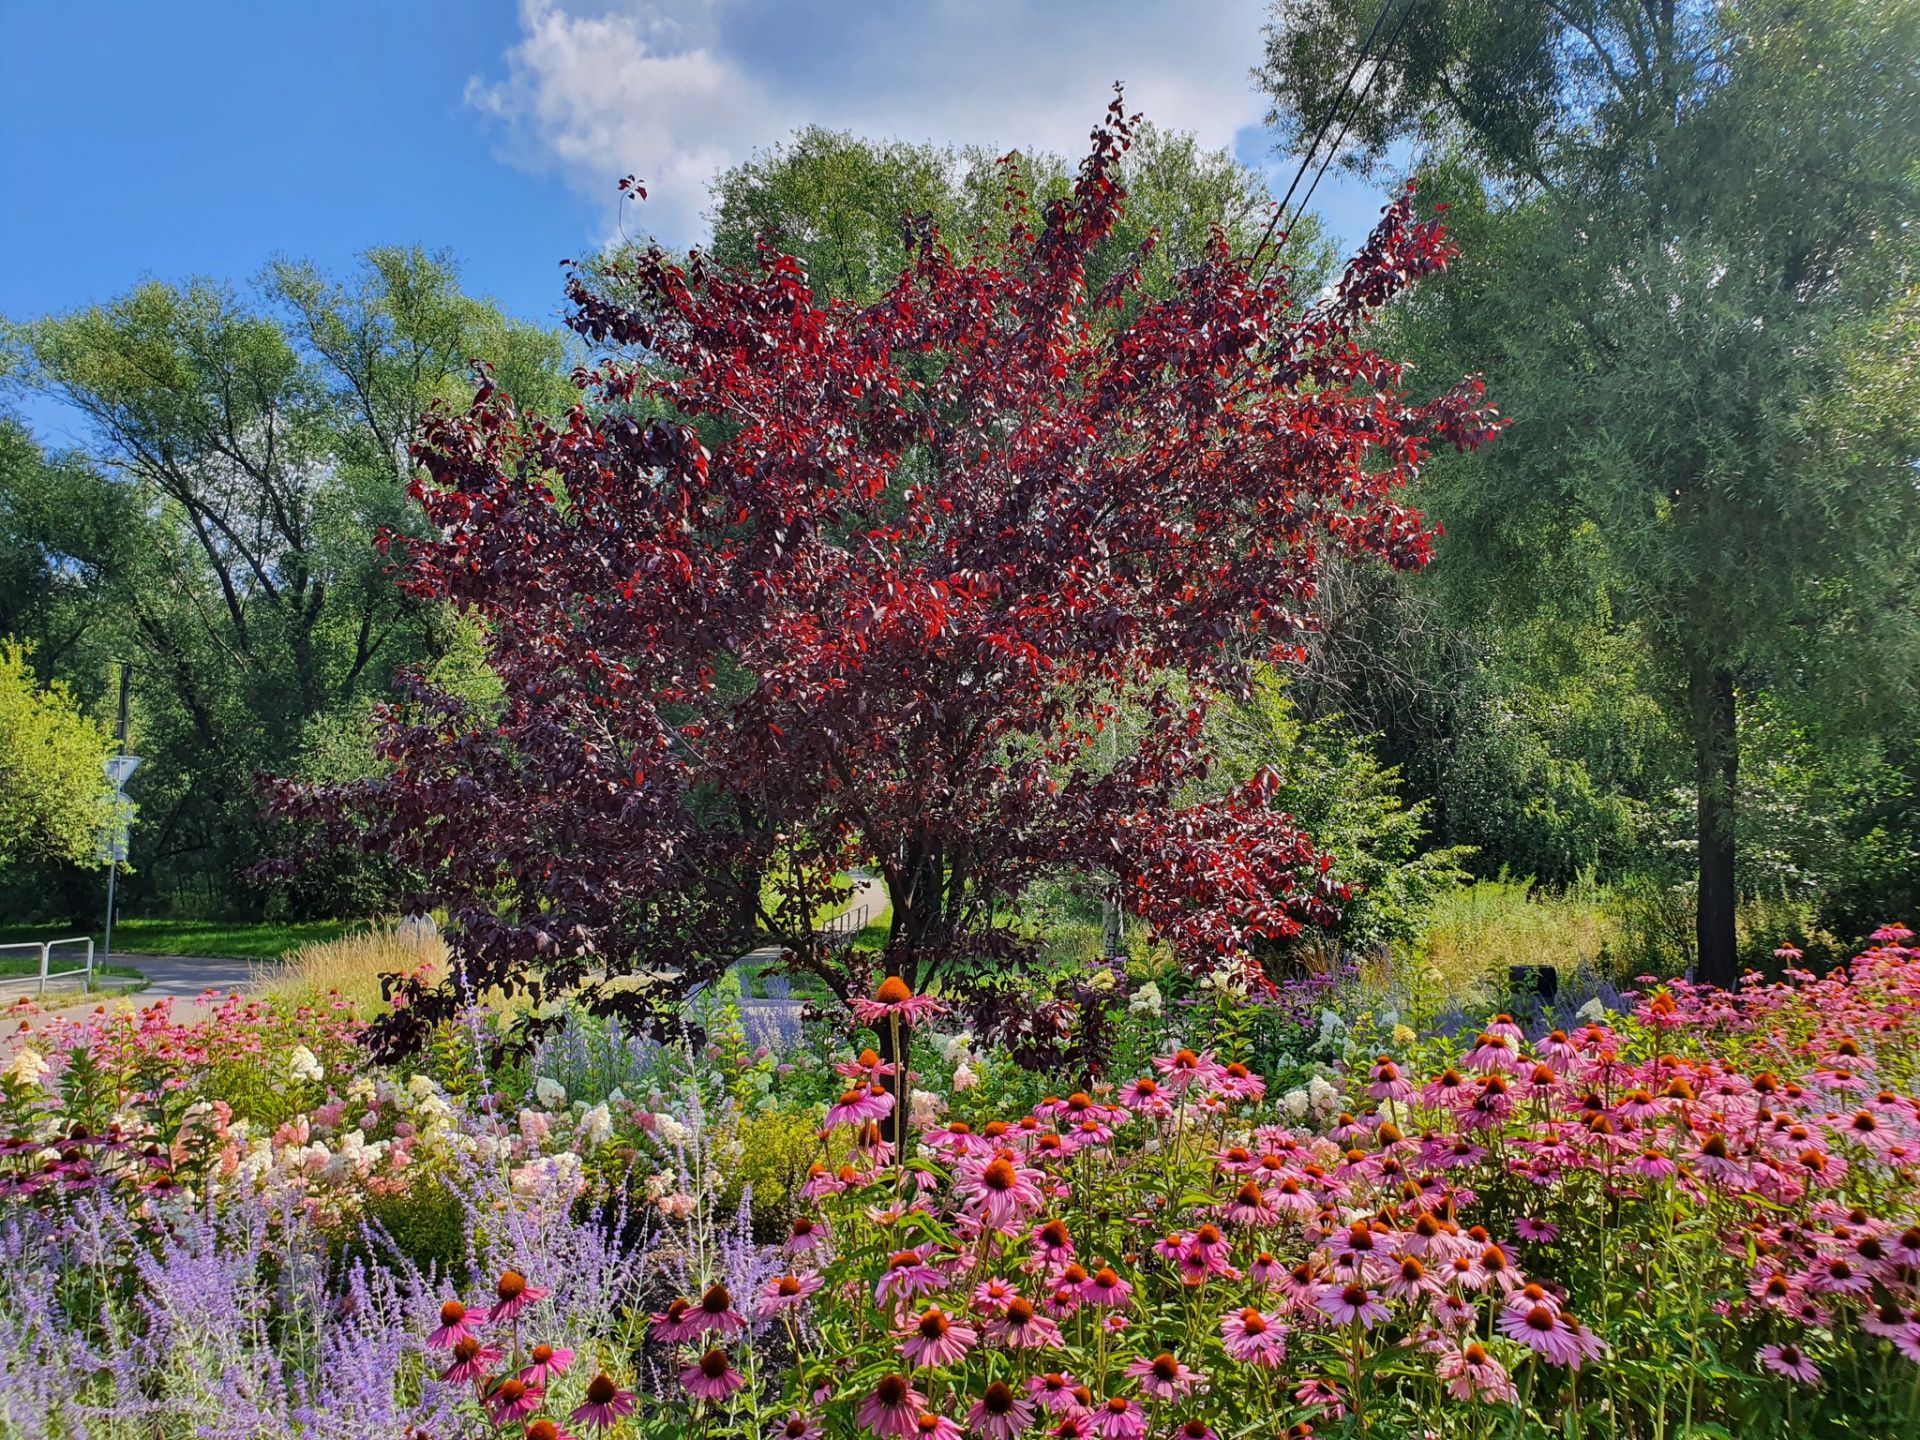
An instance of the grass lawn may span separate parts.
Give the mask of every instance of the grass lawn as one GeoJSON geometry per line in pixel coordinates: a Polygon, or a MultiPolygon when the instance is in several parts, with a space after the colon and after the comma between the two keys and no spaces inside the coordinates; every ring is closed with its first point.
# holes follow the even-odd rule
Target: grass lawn
{"type": "MultiPolygon", "coordinates": [[[[115,954],[163,954],[218,958],[272,960],[305,943],[330,941],[363,926],[363,921],[323,921],[292,923],[262,923],[136,918],[120,920],[115,926],[113,938],[115,954]]],[[[82,933],[71,926],[36,926],[28,927],[0,927],[0,944],[64,939],[82,933]]],[[[102,937],[98,930],[93,931],[97,956],[102,937]]],[[[37,972],[37,957],[27,956],[37,972]]]]}
{"type": "MultiPolygon", "coordinates": [[[[18,953],[0,954],[0,979],[25,978],[37,977],[39,971],[38,955],[18,953]]],[[[80,954],[56,949],[49,961],[49,973],[56,973],[81,967],[85,961],[80,954]]],[[[139,979],[141,974],[135,969],[118,963],[110,965],[96,964],[93,972],[96,979],[103,978],[139,979]]]]}

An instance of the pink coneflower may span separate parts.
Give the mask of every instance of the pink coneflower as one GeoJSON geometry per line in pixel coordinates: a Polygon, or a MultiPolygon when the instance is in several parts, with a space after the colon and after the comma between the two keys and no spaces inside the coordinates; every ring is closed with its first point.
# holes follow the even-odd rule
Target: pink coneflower
{"type": "Polygon", "coordinates": [[[1243,1183],[1223,1208],[1222,1215],[1231,1224],[1252,1228],[1265,1228],[1277,1224],[1282,1214],[1269,1200],[1258,1183],[1250,1179],[1243,1183]]]}
{"type": "MultiPolygon", "coordinates": [[[[1345,1417],[1347,1407],[1341,1392],[1330,1379],[1314,1378],[1304,1382],[1293,1391],[1296,1401],[1311,1408],[1325,1411],[1332,1420],[1339,1420],[1345,1417]]],[[[1308,1435],[1313,1434],[1310,1428],[1303,1432],[1308,1435]]]]}
{"type": "Polygon", "coordinates": [[[1089,1303],[1097,1306],[1116,1307],[1127,1305],[1132,1293],[1132,1286],[1109,1267],[1102,1267],[1088,1278],[1081,1287],[1081,1296],[1089,1303]]]}
{"type": "Polygon", "coordinates": [[[1358,1283],[1324,1285],[1314,1303],[1315,1307],[1339,1324],[1358,1323],[1365,1329],[1390,1317],[1390,1311],[1366,1286],[1358,1283]]]}
{"type": "Polygon", "coordinates": [[[1231,1251],[1231,1244],[1219,1227],[1210,1223],[1204,1223],[1196,1228],[1188,1238],[1181,1258],[1183,1263],[1191,1261],[1200,1265],[1210,1274],[1223,1273],[1228,1268],[1231,1251]]]}
{"type": "Polygon", "coordinates": [[[534,1346],[529,1355],[529,1363],[520,1373],[520,1378],[530,1384],[544,1388],[553,1378],[563,1375],[570,1366],[575,1353],[572,1349],[559,1348],[543,1343],[534,1346]]]}
{"type": "Polygon", "coordinates": [[[1517,1398],[1517,1393],[1503,1366],[1478,1343],[1470,1343],[1459,1349],[1447,1346],[1436,1366],[1437,1377],[1446,1382],[1447,1393],[1453,1398],[1465,1401],[1479,1400],[1491,1403],[1510,1402],[1517,1398]]]}
{"type": "Polygon", "coordinates": [[[496,1382],[487,1393],[484,1401],[496,1426],[523,1419],[539,1409],[544,1397],[540,1387],[528,1384],[517,1377],[507,1377],[496,1382]]]}
{"type": "Polygon", "coordinates": [[[1398,1066],[1389,1056],[1380,1055],[1369,1071],[1370,1079],[1366,1092],[1370,1098],[1401,1102],[1411,1100],[1415,1092],[1411,1083],[1404,1078],[1398,1066]]]}
{"type": "Polygon", "coordinates": [[[1574,1364],[1582,1353],[1574,1337],[1560,1327],[1558,1313],[1549,1305],[1542,1303],[1523,1309],[1516,1306],[1503,1309],[1496,1323],[1500,1333],[1529,1347],[1551,1363],[1564,1366],[1574,1364]]]}
{"type": "Polygon", "coordinates": [[[756,1308],[759,1314],[766,1315],[799,1305],[821,1288],[823,1282],[818,1275],[787,1274],[768,1281],[759,1292],[756,1308]]]}
{"type": "Polygon", "coordinates": [[[647,1333],[651,1338],[664,1343],[680,1343],[697,1338],[704,1331],[698,1307],[684,1297],[675,1297],[663,1311],[650,1313],[647,1333]]]}
{"type": "Polygon", "coordinates": [[[1809,1288],[1816,1292],[1854,1295],[1867,1293],[1871,1288],[1871,1279],[1867,1273],[1843,1257],[1829,1256],[1816,1260],[1810,1268],[1807,1279],[1809,1288]]]}
{"type": "Polygon", "coordinates": [[[484,1378],[501,1358],[502,1353],[499,1349],[484,1345],[477,1336],[469,1334],[456,1341],[453,1347],[451,1365],[440,1376],[443,1381],[458,1383],[478,1382],[484,1378]]]}
{"type": "Polygon", "coordinates": [[[955,1176],[955,1188],[965,1212],[995,1231],[1008,1229],[1023,1216],[1039,1208],[1045,1202],[1038,1185],[1046,1178],[1037,1170],[1017,1165],[1011,1153],[1001,1152],[983,1163],[979,1159],[961,1160],[955,1176]]]}
{"type": "Polygon", "coordinates": [[[1150,1078],[1141,1078],[1129,1082],[1120,1088],[1118,1095],[1121,1104],[1134,1113],[1155,1117],[1171,1115],[1173,1108],[1166,1091],[1159,1082],[1150,1078]]]}
{"type": "Polygon", "coordinates": [[[1152,1357],[1140,1356],[1129,1363],[1124,1372],[1127,1377],[1138,1380],[1142,1393],[1157,1400],[1178,1400],[1189,1394],[1206,1377],[1191,1370],[1171,1352],[1163,1351],[1152,1357]]]}
{"type": "Polygon", "coordinates": [[[573,1440],[555,1421],[544,1417],[529,1421],[526,1425],[523,1434],[525,1440],[573,1440]]]}
{"type": "Polygon", "coordinates": [[[1768,1344],[1756,1350],[1756,1358],[1763,1366],[1799,1383],[1811,1385],[1819,1383],[1820,1371],[1810,1358],[1796,1346],[1791,1344],[1768,1344]]]}
{"type": "Polygon", "coordinates": [[[1217,1434],[1206,1421],[1198,1418],[1190,1418],[1179,1425],[1168,1435],[1168,1440],[1218,1440],[1217,1434]]]}
{"type": "Polygon", "coordinates": [[[1608,1347],[1596,1334],[1589,1329],[1570,1311],[1562,1310],[1558,1316],[1558,1325],[1560,1333],[1565,1336],[1573,1351],[1573,1358],[1567,1363],[1577,1371],[1584,1360],[1598,1358],[1605,1353],[1608,1347]]]}
{"type": "Polygon", "coordinates": [[[924,1410],[915,1420],[915,1440],[960,1440],[961,1433],[958,1424],[950,1418],[934,1412],[924,1410]]]}
{"type": "Polygon", "coordinates": [[[822,1440],[823,1428],[818,1420],[799,1410],[793,1410],[771,1433],[770,1440],[822,1440]]]}
{"type": "Polygon", "coordinates": [[[1666,1179],[1676,1174],[1678,1169],[1676,1162],[1665,1152],[1652,1148],[1646,1148],[1630,1163],[1629,1168],[1636,1173],[1647,1178],[1666,1179]]]}
{"type": "Polygon", "coordinates": [[[1010,1348],[1032,1348],[1049,1349],[1061,1347],[1063,1341],[1061,1333],[1054,1321],[1038,1314],[1034,1305],[1023,1297],[1017,1295],[1008,1300],[1001,1315],[989,1323],[988,1332],[1010,1348]]]}
{"type": "Polygon", "coordinates": [[[430,1347],[451,1349],[461,1340],[469,1337],[473,1332],[466,1307],[459,1300],[447,1300],[440,1309],[440,1326],[430,1333],[426,1342],[430,1347]]]}
{"type": "Polygon", "coordinates": [[[887,1268],[876,1285],[875,1296],[876,1303],[883,1303],[891,1295],[904,1302],[922,1293],[930,1293],[944,1288],[945,1278],[941,1271],[927,1262],[921,1250],[898,1251],[890,1257],[887,1268]]]}
{"type": "Polygon", "coordinates": [[[914,1319],[899,1332],[903,1338],[902,1351],[904,1358],[913,1366],[938,1367],[956,1363],[965,1356],[977,1338],[972,1328],[954,1320],[938,1307],[931,1307],[914,1319]]]}
{"type": "Polygon", "coordinates": [[[698,1360],[681,1370],[678,1377],[681,1384],[694,1399],[711,1402],[720,1401],[746,1385],[745,1377],[733,1367],[726,1352],[718,1348],[710,1348],[698,1360]]]}
{"type": "Polygon", "coordinates": [[[857,997],[850,1004],[856,1017],[863,1025],[876,1026],[896,1020],[903,1025],[910,1026],[945,1011],[946,1005],[928,996],[916,996],[901,977],[888,975],[871,998],[857,997]]]}
{"type": "Polygon", "coordinates": [[[745,1329],[745,1320],[734,1310],[731,1294],[724,1284],[714,1284],[704,1292],[697,1307],[688,1313],[688,1320],[693,1328],[686,1338],[696,1339],[701,1335],[711,1331],[726,1337],[737,1335],[745,1329]]]}
{"type": "Polygon", "coordinates": [[[1417,1256],[1403,1255],[1395,1262],[1388,1262],[1393,1266],[1387,1273],[1386,1293],[1390,1296],[1402,1300],[1416,1300],[1428,1295],[1437,1293],[1443,1288],[1417,1256]]]}
{"type": "Polygon", "coordinates": [[[529,1286],[524,1277],[519,1272],[509,1269],[500,1276],[496,1285],[497,1301],[488,1314],[488,1323],[497,1323],[514,1319],[529,1305],[546,1296],[547,1290],[529,1286]]]}
{"type": "Polygon", "coordinates": [[[870,1081],[889,1078],[895,1074],[897,1068],[893,1063],[884,1061],[873,1049],[868,1048],[861,1051],[853,1062],[836,1062],[834,1070],[843,1077],[863,1079],[870,1081]]]}
{"type": "Polygon", "coordinates": [[[1093,1427],[1102,1440],[1143,1440],[1147,1427],[1145,1413],[1137,1402],[1125,1397],[1110,1397],[1092,1413],[1093,1427]]]}
{"type": "Polygon", "coordinates": [[[1559,1226],[1527,1216],[1522,1216],[1515,1221],[1515,1232],[1523,1240],[1540,1243],[1550,1243],[1557,1239],[1560,1233],[1559,1226]]]}
{"type": "Polygon", "coordinates": [[[828,1237],[829,1229],[825,1221],[817,1220],[804,1216],[799,1216],[792,1221],[789,1236],[782,1248],[789,1255],[798,1255],[812,1252],[828,1237]]]}
{"type": "Polygon", "coordinates": [[[1517,1042],[1507,1035],[1489,1030],[1480,1033],[1475,1044],[1463,1058],[1468,1067],[1481,1073],[1518,1072],[1521,1067],[1517,1042]]]}
{"type": "Polygon", "coordinates": [[[827,1112],[823,1124],[830,1131],[846,1125],[861,1126],[880,1120],[890,1113],[894,1106],[894,1097],[885,1087],[875,1084],[856,1084],[844,1092],[827,1112]]]}
{"type": "Polygon", "coordinates": [[[1225,1350],[1232,1360],[1274,1369],[1285,1361],[1285,1330],[1279,1312],[1265,1312],[1250,1306],[1225,1314],[1220,1325],[1225,1350]]]}
{"type": "Polygon", "coordinates": [[[1220,1096],[1235,1100],[1259,1100],[1266,1092],[1266,1082],[1240,1062],[1232,1062],[1217,1071],[1212,1078],[1213,1087],[1220,1096]]]}
{"type": "Polygon", "coordinates": [[[1076,1253],[1069,1229],[1062,1220],[1051,1219],[1036,1226],[1031,1233],[1030,1240],[1034,1256],[1048,1267],[1057,1267],[1071,1261],[1076,1253]]]}
{"type": "Polygon", "coordinates": [[[1175,1093],[1182,1093],[1196,1083],[1209,1084],[1220,1068],[1210,1052],[1198,1053],[1185,1048],[1170,1056],[1153,1058],[1152,1064],[1166,1077],[1166,1083],[1175,1093]]]}
{"type": "Polygon", "coordinates": [[[897,1374],[890,1374],[881,1379],[870,1394],[861,1402],[857,1414],[858,1422],[880,1435],[898,1440],[907,1440],[916,1435],[916,1421],[925,1402],[924,1397],[913,1389],[906,1378],[897,1374]]]}
{"type": "Polygon", "coordinates": [[[569,1416],[571,1420],[601,1428],[611,1428],[623,1417],[633,1412],[636,1402],[633,1392],[621,1390],[609,1376],[600,1372],[587,1386],[584,1403],[574,1409],[569,1416]]]}
{"type": "Polygon", "coordinates": [[[1018,1296],[1019,1291],[1010,1281],[996,1277],[989,1277],[974,1288],[971,1299],[972,1306],[979,1313],[990,1316],[997,1316],[1003,1312],[1009,1302],[1018,1296]]]}
{"type": "Polygon", "coordinates": [[[1004,1382],[994,1380],[971,1406],[967,1415],[968,1426],[984,1440],[1013,1440],[1032,1425],[1034,1414],[1032,1403],[1015,1392],[1004,1382]]]}
{"type": "Polygon", "coordinates": [[[1050,1372],[1029,1378],[1026,1384],[1027,1391],[1050,1413],[1062,1415],[1072,1414],[1083,1408],[1077,1393],[1078,1383],[1070,1373],[1050,1372]]]}

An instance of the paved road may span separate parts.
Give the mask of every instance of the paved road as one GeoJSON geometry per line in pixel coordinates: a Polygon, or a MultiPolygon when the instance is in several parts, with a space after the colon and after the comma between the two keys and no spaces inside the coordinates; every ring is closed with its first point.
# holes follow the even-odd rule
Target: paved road
{"type": "Polygon", "coordinates": [[[144,1006],[170,997],[175,1019],[186,1021],[202,1017],[209,1009],[194,1003],[208,989],[224,994],[234,991],[247,992],[269,968],[255,961],[183,956],[115,955],[114,963],[138,969],[147,980],[145,989],[120,998],[86,994],[70,987],[61,991],[51,987],[44,999],[33,995],[37,980],[30,977],[23,983],[12,979],[0,986],[0,1005],[9,1005],[23,996],[38,1003],[45,1018],[56,1016],[75,1020],[85,1016],[104,1003],[144,1006]]]}

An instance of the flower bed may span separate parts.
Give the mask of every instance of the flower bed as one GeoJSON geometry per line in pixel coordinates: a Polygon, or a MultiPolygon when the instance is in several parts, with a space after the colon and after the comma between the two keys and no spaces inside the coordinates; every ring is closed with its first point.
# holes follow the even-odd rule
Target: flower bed
{"type": "MultiPolygon", "coordinates": [[[[1334,1080],[1288,1096],[1203,1044],[1162,1050],[1141,1073],[993,1114],[962,1044],[968,1090],[941,1094],[870,1050],[837,1055],[832,1093],[810,1108],[799,1085],[755,1091],[714,1052],[667,1068],[649,1094],[573,1100],[538,1074],[353,1073],[349,1031],[320,1012],[229,1011],[225,1023],[278,1089],[231,1070],[245,1109],[295,1108],[265,1127],[209,1088],[224,1058],[159,1019],[60,1035],[50,1070],[18,1058],[5,1081],[8,1291],[0,1298],[0,1352],[23,1381],[0,1398],[0,1434],[713,1435],[960,1440],[1227,1440],[1250,1435],[1901,1434],[1915,1424],[1920,1383],[1920,952],[1894,930],[1844,970],[1726,994],[1673,984],[1636,996],[1631,1012],[1532,1037],[1503,1016],[1457,1038],[1356,1035],[1334,1080]],[[818,1135],[773,1233],[739,1181],[756,1123],[791,1113],[818,1135]],[[454,1240],[435,1249],[398,1232],[406,1203],[441,1206],[454,1240]]],[[[882,991],[861,1014],[889,1042],[938,1023],[937,1000],[882,991]]]]}

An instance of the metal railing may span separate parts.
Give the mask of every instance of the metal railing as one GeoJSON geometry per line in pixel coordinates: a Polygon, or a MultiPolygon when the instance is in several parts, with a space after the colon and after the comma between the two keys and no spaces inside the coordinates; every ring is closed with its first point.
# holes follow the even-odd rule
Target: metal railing
{"type": "MultiPolygon", "coordinates": [[[[39,961],[36,993],[44,995],[49,979],[60,979],[75,975],[84,975],[83,988],[91,989],[94,969],[94,942],[90,936],[75,936],[41,942],[31,942],[0,944],[0,952],[25,950],[38,952],[39,961]],[[51,951],[57,946],[85,945],[85,963],[83,968],[57,971],[49,971],[51,951]]],[[[8,978],[0,975],[0,981],[8,978]]]]}
{"type": "Polygon", "coordinates": [[[862,904],[843,912],[818,928],[818,933],[831,952],[848,947],[867,925],[869,916],[868,906],[862,904]]]}

